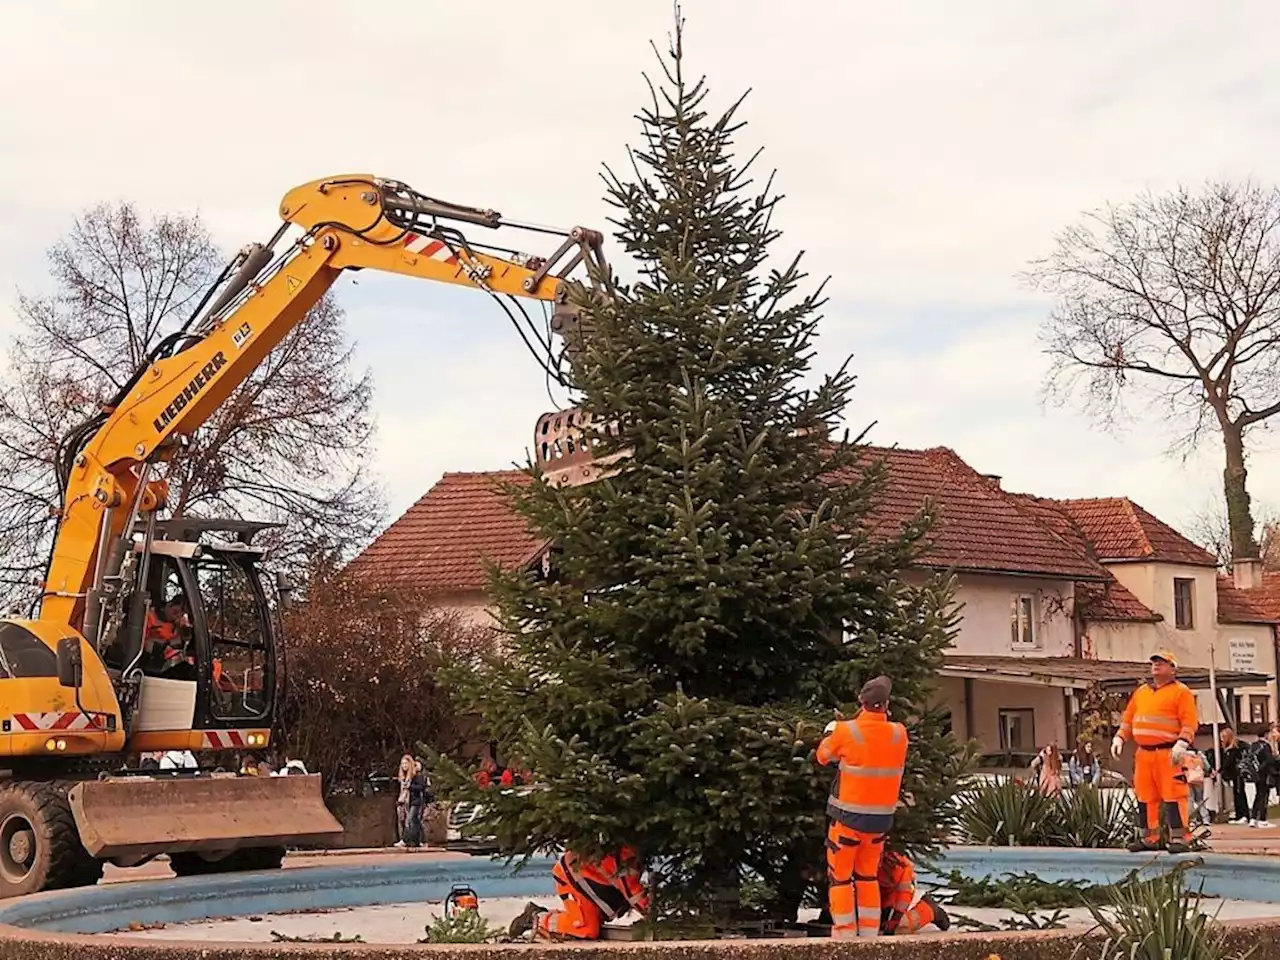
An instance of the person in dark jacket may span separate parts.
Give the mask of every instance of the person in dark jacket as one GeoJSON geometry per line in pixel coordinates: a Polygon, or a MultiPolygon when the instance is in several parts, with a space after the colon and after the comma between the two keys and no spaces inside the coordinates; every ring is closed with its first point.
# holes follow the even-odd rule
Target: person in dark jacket
{"type": "Polygon", "coordinates": [[[1243,752],[1243,746],[1237,739],[1232,727],[1223,727],[1220,732],[1220,740],[1222,767],[1220,774],[1222,779],[1231,784],[1234,810],[1234,816],[1229,823],[1238,824],[1248,823],[1251,818],[1251,811],[1245,788],[1245,779],[1240,772],[1240,759],[1243,752]]]}
{"type": "Polygon", "coordinates": [[[1261,828],[1268,828],[1272,826],[1267,817],[1273,772],[1277,759],[1270,741],[1265,738],[1261,738],[1247,746],[1240,762],[1241,771],[1254,785],[1255,794],[1250,819],[1250,826],[1261,828]]]}
{"type": "Polygon", "coordinates": [[[418,847],[423,844],[425,837],[424,821],[425,807],[432,800],[429,782],[421,760],[414,759],[413,772],[409,782],[409,796],[406,816],[405,843],[411,847],[418,847]]]}

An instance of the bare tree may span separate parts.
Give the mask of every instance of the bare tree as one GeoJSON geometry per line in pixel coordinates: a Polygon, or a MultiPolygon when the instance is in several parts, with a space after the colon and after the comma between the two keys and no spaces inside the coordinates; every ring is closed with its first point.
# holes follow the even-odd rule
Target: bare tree
{"type": "Polygon", "coordinates": [[[1052,255],[1033,264],[1026,277],[1057,300],[1040,334],[1054,362],[1048,385],[1051,397],[1082,396],[1086,410],[1108,427],[1128,415],[1124,398],[1144,399],[1149,409],[1179,427],[1178,443],[1186,453],[1199,444],[1208,428],[1220,432],[1225,452],[1224,485],[1233,558],[1258,557],[1246,470],[1247,439],[1252,428],[1280,412],[1280,380],[1275,375],[1280,349],[1280,191],[1248,183],[1211,183],[1196,193],[1183,188],[1162,196],[1145,194],[1129,204],[1105,206],[1058,235],[1052,255]]]}
{"type": "MultiPolygon", "coordinates": [[[[1215,556],[1224,570],[1229,572],[1232,561],[1230,529],[1225,503],[1220,497],[1213,497],[1211,501],[1191,515],[1186,528],[1187,535],[1215,556]]],[[[1256,522],[1254,536],[1259,545],[1259,555],[1268,570],[1280,569],[1280,543],[1276,542],[1277,514],[1268,506],[1254,501],[1251,507],[1256,522]]]]}
{"type": "MultiPolygon", "coordinates": [[[[53,510],[59,505],[54,463],[59,441],[73,425],[83,422],[126,382],[157,341],[184,323],[224,263],[198,216],[163,215],[144,221],[131,204],[98,205],[77,218],[69,234],[47,252],[53,291],[41,296],[20,296],[17,305],[18,332],[12,340],[0,385],[0,568],[0,597],[10,602],[34,592],[32,584],[42,571],[54,530],[53,510]]],[[[367,472],[371,439],[369,374],[352,371],[352,353],[343,336],[341,309],[329,298],[323,299],[192,438],[186,453],[169,468],[173,515],[231,516],[290,522],[273,545],[286,564],[319,544],[327,548],[361,545],[381,517],[381,499],[367,472]]]]}

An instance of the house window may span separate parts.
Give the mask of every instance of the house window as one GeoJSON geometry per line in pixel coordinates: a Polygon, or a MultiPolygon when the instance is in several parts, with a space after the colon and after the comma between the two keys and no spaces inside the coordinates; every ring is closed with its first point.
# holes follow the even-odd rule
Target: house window
{"type": "Polygon", "coordinates": [[[1269,698],[1265,696],[1251,695],[1249,699],[1249,719],[1251,723],[1264,725],[1270,723],[1269,709],[1269,698]]]}
{"type": "Polygon", "coordinates": [[[1175,578],[1173,581],[1174,591],[1175,626],[1179,629],[1189,630],[1194,628],[1194,617],[1193,602],[1194,580],[1189,578],[1175,578]]]}
{"type": "Polygon", "coordinates": [[[1035,750],[1034,710],[1025,708],[1016,709],[999,709],[999,725],[1000,749],[1004,752],[1030,752],[1035,750]]]}
{"type": "Polygon", "coordinates": [[[1014,647],[1033,647],[1037,644],[1036,627],[1034,613],[1035,605],[1033,595],[1016,595],[1012,598],[1011,607],[1011,642],[1014,647]]]}

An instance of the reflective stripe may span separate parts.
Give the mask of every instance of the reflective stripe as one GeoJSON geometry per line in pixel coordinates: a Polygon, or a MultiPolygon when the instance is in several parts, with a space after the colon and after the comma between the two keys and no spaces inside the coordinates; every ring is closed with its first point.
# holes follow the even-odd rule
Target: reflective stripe
{"type": "Polygon", "coordinates": [[[831,935],[833,939],[856,939],[858,936],[858,928],[851,926],[833,926],[831,935]]]}
{"type": "Polygon", "coordinates": [[[896,804],[891,805],[854,804],[831,796],[828,801],[829,806],[834,807],[844,812],[858,814],[881,815],[892,815],[896,810],[896,804]]]}
{"type": "Polygon", "coordinates": [[[842,762],[838,765],[841,773],[871,778],[882,778],[901,777],[904,772],[904,767],[874,767],[850,765],[842,762]]]}
{"type": "Polygon", "coordinates": [[[1147,724],[1159,727],[1166,727],[1171,730],[1175,728],[1178,722],[1177,719],[1159,715],[1135,715],[1133,719],[1133,724],[1147,724]]]}
{"type": "Polygon", "coordinates": [[[832,913],[833,925],[840,925],[853,924],[856,919],[855,913],[832,913]]]}

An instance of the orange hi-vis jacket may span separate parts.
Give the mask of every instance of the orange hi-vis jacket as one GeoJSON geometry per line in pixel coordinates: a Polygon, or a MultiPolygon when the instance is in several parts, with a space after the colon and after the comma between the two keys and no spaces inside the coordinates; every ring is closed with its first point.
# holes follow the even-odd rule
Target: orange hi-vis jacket
{"type": "Polygon", "coordinates": [[[1177,740],[1184,740],[1189,744],[1193,742],[1199,725],[1195,695],[1185,684],[1175,680],[1159,687],[1144,682],[1132,695],[1123,714],[1119,734],[1124,741],[1131,739],[1140,747],[1155,748],[1172,746],[1177,740]]]}
{"type": "Polygon", "coordinates": [[[642,914],[648,913],[649,905],[648,897],[641,882],[642,868],[632,848],[624,847],[617,856],[608,854],[595,864],[570,850],[561,856],[556,866],[563,873],[568,884],[598,908],[607,922],[626,915],[633,909],[642,914]]]}
{"type": "Polygon", "coordinates": [[[904,914],[911,907],[915,890],[915,874],[913,865],[906,857],[895,854],[887,854],[882,858],[877,880],[881,893],[882,907],[890,909],[897,913],[904,914]]]}
{"type": "Polygon", "coordinates": [[[863,709],[854,720],[841,721],[820,743],[817,750],[817,761],[825,765],[839,760],[839,771],[833,782],[826,812],[832,819],[856,831],[874,834],[889,833],[898,804],[908,745],[905,727],[899,723],[889,721],[885,713],[863,709]]]}

